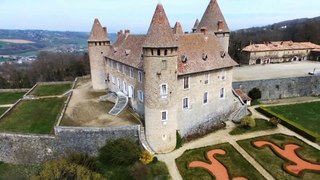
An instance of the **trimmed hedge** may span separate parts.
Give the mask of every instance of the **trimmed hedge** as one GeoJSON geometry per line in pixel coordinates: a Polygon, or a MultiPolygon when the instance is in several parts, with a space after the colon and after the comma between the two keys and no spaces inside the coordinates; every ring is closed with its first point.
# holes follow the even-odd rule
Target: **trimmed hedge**
{"type": "Polygon", "coordinates": [[[313,132],[298,124],[272,111],[263,106],[259,106],[261,107],[256,108],[257,111],[263,114],[269,118],[275,117],[281,120],[280,124],[284,125],[284,126],[293,131],[304,137],[309,140],[315,142],[319,142],[320,140],[320,136],[314,132],[313,132]]]}

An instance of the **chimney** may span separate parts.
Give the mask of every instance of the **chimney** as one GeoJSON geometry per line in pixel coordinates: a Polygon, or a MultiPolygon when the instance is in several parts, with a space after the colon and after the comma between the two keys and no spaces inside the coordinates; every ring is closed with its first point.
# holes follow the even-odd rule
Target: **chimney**
{"type": "Polygon", "coordinates": [[[126,29],[125,31],[125,35],[126,37],[130,34],[130,30],[126,29]]]}
{"type": "Polygon", "coordinates": [[[207,31],[208,33],[207,28],[208,27],[201,27],[201,31],[200,29],[201,33],[204,33],[202,34],[207,35],[207,31]]]}
{"type": "Polygon", "coordinates": [[[219,20],[221,21],[218,21],[218,31],[222,31],[223,29],[223,21],[219,20]]]}
{"type": "Polygon", "coordinates": [[[121,30],[117,33],[118,37],[118,38],[122,36],[123,35],[123,31],[121,30]]]}
{"type": "Polygon", "coordinates": [[[103,27],[104,33],[107,34],[107,28],[105,27],[103,27]]]}

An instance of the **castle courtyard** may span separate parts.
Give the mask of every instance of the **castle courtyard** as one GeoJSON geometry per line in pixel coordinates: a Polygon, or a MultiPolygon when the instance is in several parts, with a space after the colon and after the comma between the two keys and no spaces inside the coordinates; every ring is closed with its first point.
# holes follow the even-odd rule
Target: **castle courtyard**
{"type": "Polygon", "coordinates": [[[308,73],[313,71],[315,67],[316,68],[316,72],[320,73],[320,62],[310,61],[303,61],[299,62],[295,62],[276,64],[269,64],[261,65],[234,67],[233,77],[233,81],[237,81],[258,80],[265,79],[284,78],[293,77],[308,76],[308,73]]]}

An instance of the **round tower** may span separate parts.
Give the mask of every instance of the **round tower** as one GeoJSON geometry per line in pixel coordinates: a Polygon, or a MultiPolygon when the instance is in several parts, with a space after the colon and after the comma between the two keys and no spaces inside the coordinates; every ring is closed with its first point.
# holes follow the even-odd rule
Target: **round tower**
{"type": "Polygon", "coordinates": [[[107,73],[105,67],[105,57],[109,51],[111,47],[110,46],[110,41],[108,38],[107,33],[107,29],[102,27],[98,19],[95,19],[94,22],[89,39],[88,40],[88,46],[90,63],[91,73],[92,86],[94,90],[103,90],[107,88],[106,79],[107,81],[107,73]]]}
{"type": "Polygon", "coordinates": [[[175,149],[176,143],[177,118],[176,97],[177,73],[177,57],[178,59],[177,50],[178,48],[174,36],[162,5],[158,4],[150,26],[148,32],[146,39],[143,46],[143,54],[144,70],[145,74],[144,82],[145,102],[144,100],[145,114],[146,137],[149,144],[154,151],[158,153],[166,153],[175,149]]]}

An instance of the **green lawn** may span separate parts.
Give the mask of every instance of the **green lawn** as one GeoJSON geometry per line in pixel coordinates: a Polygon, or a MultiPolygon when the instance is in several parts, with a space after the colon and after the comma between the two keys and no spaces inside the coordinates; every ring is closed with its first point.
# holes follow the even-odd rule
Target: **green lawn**
{"type": "Polygon", "coordinates": [[[0,116],[6,111],[7,111],[8,108],[0,108],[0,116]]]}
{"type": "Polygon", "coordinates": [[[236,127],[230,132],[228,133],[231,135],[237,135],[247,133],[259,131],[262,131],[276,128],[276,127],[271,125],[267,120],[263,119],[255,119],[256,123],[256,127],[252,128],[246,128],[240,125],[239,125],[236,127]]]}
{"type": "Polygon", "coordinates": [[[72,83],[67,83],[69,84],[61,84],[43,85],[39,85],[35,88],[31,94],[37,96],[46,96],[61,95],[67,91],[71,89],[72,85],[72,83]]]}
{"type": "Polygon", "coordinates": [[[221,144],[212,146],[210,146],[196,149],[188,150],[181,156],[175,160],[178,168],[183,178],[187,180],[210,179],[214,179],[214,177],[207,171],[203,169],[197,168],[188,169],[188,164],[193,161],[199,160],[210,163],[206,159],[206,155],[208,151],[215,149],[223,149],[228,153],[225,155],[219,155],[215,157],[228,169],[230,178],[239,177],[246,177],[249,179],[264,179],[264,177],[248,162],[241,156],[239,152],[235,149],[228,143],[221,144]]]}
{"type": "Polygon", "coordinates": [[[27,92],[1,92],[0,95],[0,103],[1,105],[6,104],[13,104],[18,100],[23,97],[23,95],[27,92]]]}
{"type": "Polygon", "coordinates": [[[306,103],[290,105],[280,106],[276,106],[266,107],[266,109],[268,109],[290,120],[291,121],[300,125],[307,129],[312,131],[320,135],[320,102],[312,102],[310,103],[306,103]]]}
{"type": "MultiPolygon", "coordinates": [[[[274,154],[270,148],[266,148],[258,149],[251,144],[256,140],[262,140],[271,141],[278,145],[283,147],[284,144],[293,143],[303,147],[303,148],[296,151],[300,157],[306,160],[316,163],[320,164],[320,151],[310,146],[294,137],[288,136],[281,134],[274,134],[276,135],[264,136],[246,140],[238,141],[238,144],[243,148],[259,163],[276,179],[297,180],[302,179],[291,175],[282,169],[284,161],[283,159],[274,154]]],[[[319,171],[318,173],[308,171],[304,173],[303,179],[319,179],[320,177],[319,171]]]]}
{"type": "Polygon", "coordinates": [[[0,131],[4,131],[25,133],[48,134],[51,132],[57,120],[64,105],[66,98],[54,98],[50,99],[44,99],[28,101],[22,101],[3,118],[0,123],[0,131]]]}
{"type": "Polygon", "coordinates": [[[12,180],[26,180],[33,176],[37,174],[40,169],[40,166],[32,165],[16,165],[0,162],[0,179],[7,180],[5,179],[12,180]]]}

